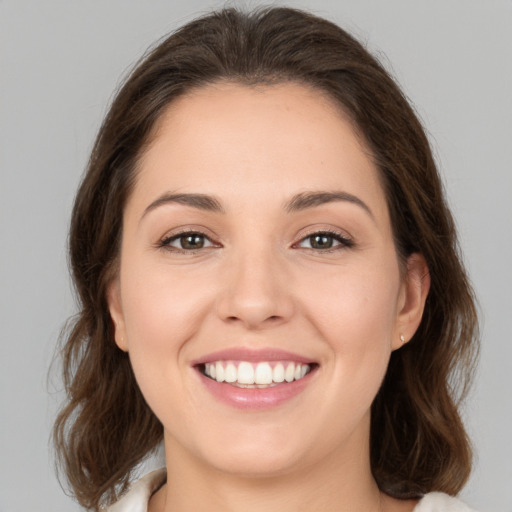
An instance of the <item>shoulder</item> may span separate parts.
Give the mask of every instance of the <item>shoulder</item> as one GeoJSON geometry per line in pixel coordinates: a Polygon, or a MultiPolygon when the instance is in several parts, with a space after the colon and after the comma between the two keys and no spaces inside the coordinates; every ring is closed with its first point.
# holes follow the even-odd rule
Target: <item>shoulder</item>
{"type": "Polygon", "coordinates": [[[443,493],[437,492],[433,492],[425,495],[418,503],[413,512],[477,512],[470,508],[460,500],[443,493]]]}
{"type": "Polygon", "coordinates": [[[166,479],[166,470],[163,468],[149,473],[135,483],[125,495],[117,502],[104,510],[103,512],[147,512],[148,503],[152,494],[162,486],[166,479]]]}

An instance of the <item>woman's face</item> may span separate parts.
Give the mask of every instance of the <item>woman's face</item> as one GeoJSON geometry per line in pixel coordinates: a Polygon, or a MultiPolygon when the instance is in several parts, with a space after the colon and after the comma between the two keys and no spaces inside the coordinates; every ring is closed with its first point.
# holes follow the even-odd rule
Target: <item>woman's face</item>
{"type": "Polygon", "coordinates": [[[116,343],[129,354],[137,381],[148,403],[164,427],[168,464],[187,460],[232,473],[275,476],[322,461],[359,460],[368,452],[370,406],[384,377],[391,351],[399,347],[401,333],[409,340],[419,322],[425,294],[417,277],[426,271],[421,258],[413,256],[402,280],[386,203],[374,164],[353,129],[333,103],[314,90],[295,84],[253,87],[219,84],[201,88],[174,102],[161,119],[153,141],[141,159],[139,176],[125,208],[119,277],[109,288],[109,305],[116,327],[116,343]]]}

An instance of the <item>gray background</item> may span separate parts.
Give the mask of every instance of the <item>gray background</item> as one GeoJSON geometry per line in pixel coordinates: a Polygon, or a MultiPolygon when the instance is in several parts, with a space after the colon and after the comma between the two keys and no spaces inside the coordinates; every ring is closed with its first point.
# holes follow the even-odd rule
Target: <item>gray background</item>
{"type": "MultiPolygon", "coordinates": [[[[199,14],[223,4],[200,0],[158,1],[0,0],[0,267],[1,383],[0,464],[0,512],[33,511],[65,512],[79,509],[61,490],[54,475],[48,440],[53,417],[60,399],[58,379],[46,380],[61,324],[74,310],[66,266],[66,231],[73,195],[106,106],[121,76],[154,40],[199,14]]],[[[466,262],[480,299],[484,319],[482,357],[475,389],[465,411],[478,456],[473,477],[462,496],[482,511],[512,511],[511,375],[512,345],[512,209],[511,205],[512,121],[512,0],[360,0],[289,0],[288,5],[307,8],[334,20],[367,42],[399,80],[426,125],[443,172],[449,198],[457,219],[466,262]]]]}

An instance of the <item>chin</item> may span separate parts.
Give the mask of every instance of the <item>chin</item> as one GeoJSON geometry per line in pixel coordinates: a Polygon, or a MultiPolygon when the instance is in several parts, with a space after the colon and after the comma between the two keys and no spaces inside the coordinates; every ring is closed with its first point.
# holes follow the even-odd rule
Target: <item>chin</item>
{"type": "Polygon", "coordinates": [[[292,472],[298,463],[297,457],[278,450],[262,448],[256,449],[250,451],[225,454],[220,461],[216,458],[211,461],[212,465],[216,470],[226,474],[235,475],[244,478],[270,478],[284,475],[292,472]]]}
{"type": "Polygon", "coordinates": [[[218,471],[228,474],[238,475],[242,477],[254,477],[258,478],[279,476],[293,471],[298,465],[302,465],[307,458],[307,451],[303,441],[304,436],[298,435],[290,436],[289,429],[283,427],[279,428],[265,428],[261,427],[257,429],[242,429],[238,432],[231,432],[213,439],[206,440],[202,447],[197,447],[196,456],[209,466],[214,468],[218,471]]]}

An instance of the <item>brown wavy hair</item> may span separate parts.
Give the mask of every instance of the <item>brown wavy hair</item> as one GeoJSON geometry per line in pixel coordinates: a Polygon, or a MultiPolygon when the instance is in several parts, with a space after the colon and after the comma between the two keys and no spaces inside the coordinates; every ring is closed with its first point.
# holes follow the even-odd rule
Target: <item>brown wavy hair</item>
{"type": "Polygon", "coordinates": [[[173,100],[194,88],[220,81],[249,85],[291,82],[309,85],[338,103],[364,139],[380,172],[387,199],[399,259],[403,260],[416,251],[425,257],[430,272],[431,286],[421,324],[410,343],[392,354],[386,377],[371,409],[371,468],[381,490],[397,498],[418,497],[433,490],[456,494],[467,480],[471,466],[471,448],[458,411],[469,384],[477,353],[477,319],[473,294],[461,261],[453,220],[444,198],[443,188],[425,132],[404,95],[385,69],[359,42],[335,24],[302,11],[286,8],[266,8],[247,14],[231,8],[212,13],[189,23],[161,42],[140,61],[116,95],[97,137],[72,213],[69,242],[70,264],[80,309],[63,332],[62,343],[63,376],[68,399],[55,422],[53,436],[58,456],[74,495],[83,506],[97,511],[101,503],[112,503],[127,486],[138,463],[159,444],[163,435],[162,426],[146,403],[136,383],[127,355],[116,346],[105,293],[118,268],[123,208],[133,186],[138,160],[149,142],[155,123],[173,100]]]}

